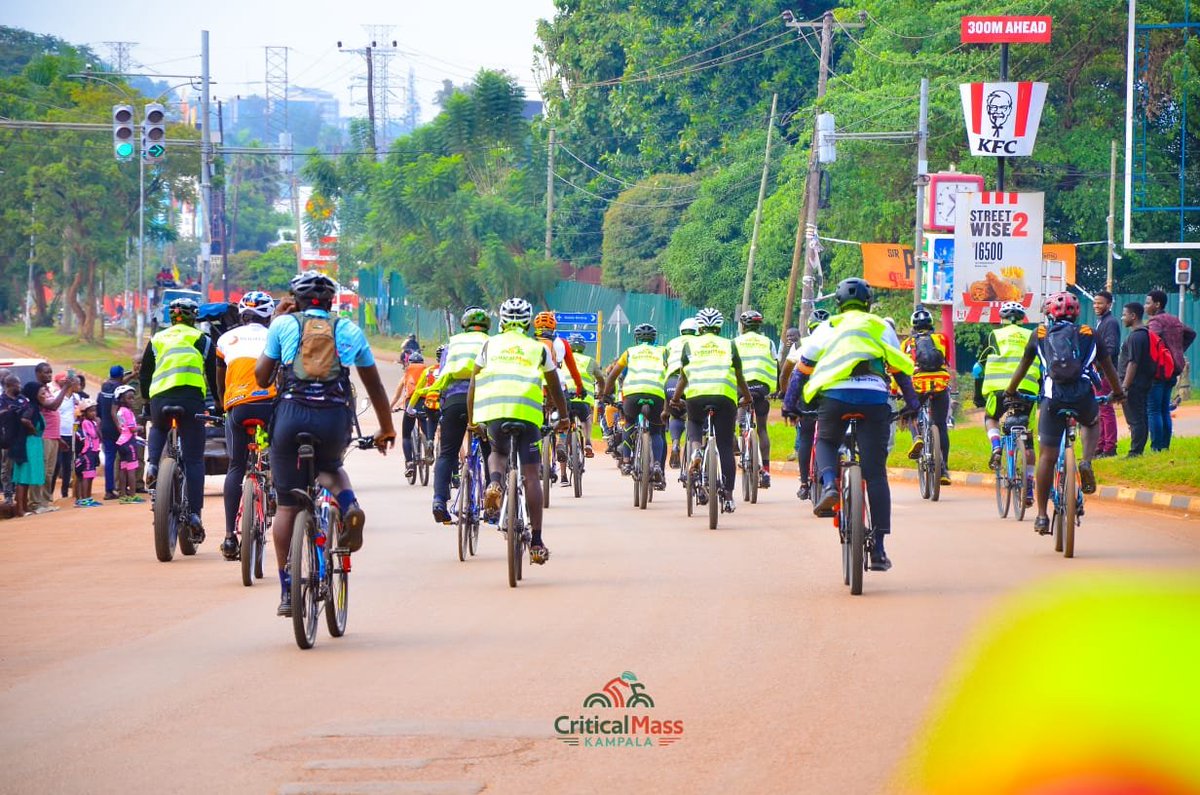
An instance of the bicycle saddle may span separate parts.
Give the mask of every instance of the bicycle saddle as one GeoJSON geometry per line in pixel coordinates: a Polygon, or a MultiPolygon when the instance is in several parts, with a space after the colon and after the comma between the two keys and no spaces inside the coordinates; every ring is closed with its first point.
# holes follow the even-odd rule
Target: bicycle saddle
{"type": "Polygon", "coordinates": [[[524,423],[513,421],[506,421],[501,423],[500,428],[501,435],[516,435],[522,433],[526,427],[524,423]]]}
{"type": "Polygon", "coordinates": [[[842,414],[841,419],[844,420],[861,420],[865,419],[865,415],[861,413],[853,412],[842,414]]]}
{"type": "Polygon", "coordinates": [[[296,434],[295,439],[298,446],[309,445],[320,446],[321,442],[320,438],[310,433],[303,432],[296,434]]]}
{"type": "Polygon", "coordinates": [[[182,418],[186,413],[183,407],[176,405],[169,405],[163,407],[161,411],[162,415],[167,418],[182,418]]]}

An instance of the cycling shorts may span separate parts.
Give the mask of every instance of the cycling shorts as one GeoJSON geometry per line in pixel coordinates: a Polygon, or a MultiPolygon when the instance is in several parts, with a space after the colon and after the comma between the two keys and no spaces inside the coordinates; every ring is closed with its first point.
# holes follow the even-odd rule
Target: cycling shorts
{"type": "Polygon", "coordinates": [[[540,464],[541,460],[539,445],[541,438],[540,428],[529,422],[513,420],[494,420],[487,423],[488,436],[493,450],[503,456],[507,457],[509,453],[510,437],[501,433],[501,425],[507,422],[513,422],[523,426],[517,437],[517,446],[519,462],[523,466],[540,464]]]}
{"type": "Polygon", "coordinates": [[[1079,397],[1069,400],[1061,400],[1053,398],[1043,399],[1040,404],[1039,421],[1039,441],[1044,446],[1057,449],[1066,426],[1066,418],[1060,412],[1067,409],[1074,410],[1079,425],[1091,427],[1097,423],[1099,414],[1099,405],[1094,394],[1088,391],[1079,397]]]}

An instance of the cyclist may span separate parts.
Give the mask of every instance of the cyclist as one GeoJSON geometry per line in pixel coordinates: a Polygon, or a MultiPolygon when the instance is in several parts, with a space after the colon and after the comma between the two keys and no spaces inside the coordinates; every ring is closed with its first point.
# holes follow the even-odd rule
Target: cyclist
{"type": "Polygon", "coordinates": [[[165,406],[179,406],[184,410],[178,421],[178,433],[182,451],[182,464],[187,484],[187,498],[192,514],[188,517],[193,543],[200,544],[205,536],[201,518],[204,495],[204,465],[205,425],[196,415],[206,413],[206,397],[214,391],[208,385],[216,383],[216,355],[211,338],[195,327],[199,306],[191,298],[177,298],[170,302],[168,309],[171,325],[153,336],[145,347],[139,378],[142,393],[150,398],[151,425],[148,436],[148,459],[145,476],[147,488],[154,489],[160,459],[170,425],[163,412],[165,406]]]}
{"type": "Polygon", "coordinates": [[[574,381],[576,388],[576,399],[583,399],[586,395],[585,386],[572,350],[562,339],[556,336],[557,322],[555,312],[544,311],[539,313],[534,320],[535,337],[546,347],[551,356],[552,362],[556,368],[564,365],[574,381]]]}
{"type": "MultiPolygon", "coordinates": [[[[934,331],[933,315],[925,307],[918,307],[911,315],[912,335],[903,342],[903,349],[913,360],[915,368],[912,378],[913,386],[923,403],[928,402],[930,422],[939,429],[943,464],[940,480],[941,485],[950,485],[951,481],[948,475],[948,464],[950,445],[948,430],[948,419],[950,411],[950,376],[948,368],[948,344],[945,336],[934,331]]],[[[914,421],[909,425],[913,440],[908,457],[916,461],[922,455],[924,443],[919,434],[918,424],[914,421]]]]}
{"type": "MultiPolygon", "coordinates": [[[[584,354],[585,340],[581,334],[572,334],[567,341],[579,368],[584,384],[584,396],[581,400],[570,396],[567,401],[569,416],[582,424],[585,442],[583,451],[585,458],[594,458],[594,452],[591,439],[592,427],[592,418],[596,404],[597,383],[602,383],[604,377],[597,363],[590,357],[584,354]]],[[[556,448],[560,471],[560,487],[570,487],[567,465],[567,455],[568,447],[565,435],[560,435],[559,442],[556,448]]],[[[564,383],[568,374],[566,368],[560,365],[559,370],[560,383],[564,383]]]]}
{"type": "Polygon", "coordinates": [[[451,482],[459,467],[459,454],[468,425],[467,396],[475,360],[487,339],[491,324],[491,320],[486,310],[475,305],[465,309],[460,319],[462,332],[451,337],[447,343],[440,359],[440,375],[431,388],[438,390],[441,406],[440,433],[440,446],[434,470],[433,501],[432,510],[435,521],[445,523],[452,519],[447,507],[450,498],[451,482]]]}
{"type": "Polygon", "coordinates": [[[541,426],[544,416],[544,395],[548,395],[560,415],[555,430],[563,431],[569,428],[567,408],[550,348],[527,336],[533,309],[527,300],[514,297],[505,301],[499,309],[500,333],[484,342],[477,357],[468,393],[468,425],[486,425],[491,444],[489,463],[489,481],[484,494],[484,511],[490,516],[497,516],[503,496],[503,483],[510,444],[516,443],[531,531],[530,562],[541,565],[551,556],[542,536],[542,492],[539,474],[541,426]],[[514,439],[501,433],[501,426],[509,421],[523,425],[521,433],[514,439]]]}
{"type": "Polygon", "coordinates": [[[334,493],[342,516],[342,537],[337,542],[353,552],[361,548],[365,518],[341,459],[350,438],[353,411],[350,369],[354,365],[374,407],[380,430],[374,436],[374,445],[383,455],[394,443],[396,435],[384,388],[367,339],[355,322],[331,316],[331,308],[338,286],[326,275],[311,270],[294,276],[289,287],[294,300],[283,300],[277,310],[255,369],[256,384],[265,389],[278,372],[278,397],[271,432],[270,463],[279,506],[272,529],[282,593],[277,615],[291,616],[290,583],[287,567],[292,531],[300,509],[293,491],[307,488],[306,475],[298,456],[297,434],[309,433],[316,437],[314,467],[321,483],[334,493]]]}
{"type": "Polygon", "coordinates": [[[1120,402],[1124,397],[1120,380],[1107,350],[1097,343],[1090,326],[1077,324],[1080,308],[1079,300],[1070,292],[1060,291],[1047,296],[1043,310],[1045,320],[1030,337],[1019,362],[1005,390],[1005,403],[1019,408],[1021,404],[1018,394],[1035,359],[1040,362],[1042,387],[1038,425],[1039,444],[1035,486],[1036,516],[1034,530],[1043,536],[1051,531],[1047,508],[1052,477],[1066,423],[1065,411],[1075,412],[1083,443],[1081,460],[1078,466],[1081,491],[1085,494],[1094,493],[1097,484],[1091,464],[1099,439],[1098,406],[1089,372],[1092,366],[1097,366],[1112,386],[1111,402],[1120,402]]]}
{"type": "Polygon", "coordinates": [[[406,414],[414,417],[422,423],[422,430],[425,436],[427,450],[416,452],[432,459],[434,440],[440,417],[440,394],[434,385],[440,373],[440,364],[446,345],[442,345],[437,348],[434,361],[426,364],[418,377],[405,406],[406,414]]]}
{"type": "Polygon", "coordinates": [[[848,423],[847,415],[859,415],[857,435],[863,477],[866,481],[874,541],[869,567],[876,571],[887,571],[892,566],[884,548],[884,537],[891,532],[891,503],[886,464],[886,448],[891,416],[889,393],[889,375],[896,380],[904,395],[908,411],[915,412],[920,405],[911,378],[914,362],[902,349],[894,332],[879,316],[870,313],[871,289],[862,278],[847,278],[838,285],[835,295],[840,312],[804,340],[798,369],[804,397],[810,405],[819,398],[816,455],[820,497],[813,511],[816,516],[832,517],[840,498],[837,488],[838,449],[844,439],[848,423]]]}
{"type": "Polygon", "coordinates": [[[218,403],[224,407],[227,417],[225,429],[229,466],[224,483],[225,538],[220,549],[226,560],[239,560],[239,549],[235,526],[242,497],[242,486],[247,464],[247,447],[250,440],[243,423],[248,420],[259,420],[268,426],[272,416],[276,390],[273,384],[261,389],[255,379],[254,368],[266,345],[267,329],[275,308],[275,301],[268,293],[251,290],[238,301],[238,310],[242,325],[223,333],[216,342],[217,371],[216,390],[218,403]]]}
{"type": "MultiPolygon", "coordinates": [[[[795,366],[801,359],[800,344],[795,342],[785,361],[785,373],[787,388],[783,406],[785,412],[796,419],[795,447],[800,483],[797,493],[798,499],[805,500],[811,498],[811,482],[813,473],[810,471],[812,454],[817,424],[817,407],[804,400],[803,393],[795,366]]],[[[808,335],[812,335],[820,325],[829,320],[830,314],[825,309],[817,308],[811,312],[807,326],[808,335]]]]}
{"type": "MultiPolygon", "coordinates": [[[[679,336],[672,339],[666,344],[667,354],[666,378],[665,395],[673,395],[682,369],[681,359],[683,348],[689,337],[697,335],[699,330],[694,317],[683,319],[678,328],[679,336]]],[[[684,434],[686,413],[686,409],[682,407],[669,406],[669,431],[671,439],[670,466],[677,469],[681,468],[680,459],[680,444],[684,434]]],[[[679,480],[683,481],[682,472],[679,480]]]]}
{"type": "MultiPolygon", "coordinates": [[[[424,372],[426,365],[423,354],[419,351],[406,352],[406,361],[404,373],[392,397],[390,407],[393,412],[401,411],[419,385],[419,380],[424,372]]],[[[405,411],[401,426],[402,450],[405,462],[405,476],[410,479],[415,471],[412,436],[417,418],[417,412],[410,413],[405,411]]]]}
{"type": "MultiPolygon", "coordinates": [[[[700,441],[703,435],[708,405],[716,408],[713,420],[715,438],[721,464],[721,481],[719,492],[723,512],[732,513],[735,507],[732,496],[736,475],[736,461],[734,455],[734,430],[739,394],[743,405],[752,406],[752,399],[743,375],[741,360],[733,341],[718,336],[724,321],[722,313],[714,308],[704,308],[696,314],[699,336],[686,342],[681,357],[682,373],[671,400],[677,404],[685,398],[687,407],[687,431],[689,455],[689,477],[698,475],[701,464],[700,441]]],[[[701,490],[698,495],[701,505],[707,500],[701,490]]]]}
{"type": "Polygon", "coordinates": [[[747,310],[741,314],[740,321],[743,333],[733,340],[742,363],[744,375],[752,398],[762,463],[761,471],[758,475],[760,488],[770,488],[770,443],[767,426],[770,410],[769,395],[778,390],[778,352],[774,342],[758,331],[763,322],[763,315],[755,310],[747,310]]]}
{"type": "Polygon", "coordinates": [[[633,451],[642,401],[649,401],[650,407],[649,423],[653,460],[651,479],[656,491],[665,488],[663,469],[666,457],[664,431],[665,397],[665,372],[667,352],[662,346],[656,345],[657,331],[653,324],[643,323],[634,328],[635,345],[624,351],[610,369],[603,391],[610,396],[618,378],[624,372],[622,411],[627,428],[624,442],[621,446],[623,462],[622,470],[626,475],[631,471],[633,451]]]}
{"type": "MultiPolygon", "coordinates": [[[[986,345],[981,351],[973,371],[976,382],[976,405],[985,408],[984,426],[992,449],[990,467],[997,470],[1001,461],[1001,416],[1006,413],[1002,397],[1032,335],[1032,331],[1021,326],[1027,315],[1024,307],[1020,302],[1009,301],[1002,304],[1000,310],[1002,325],[991,331],[986,345]]],[[[1024,406],[1013,412],[1012,422],[1027,428],[1032,408],[1037,400],[1041,374],[1039,365],[1035,360],[1020,383],[1019,396],[1024,399],[1024,406]]],[[[1025,500],[1027,505],[1033,505],[1034,460],[1032,440],[1026,437],[1026,493],[1025,500]]]]}

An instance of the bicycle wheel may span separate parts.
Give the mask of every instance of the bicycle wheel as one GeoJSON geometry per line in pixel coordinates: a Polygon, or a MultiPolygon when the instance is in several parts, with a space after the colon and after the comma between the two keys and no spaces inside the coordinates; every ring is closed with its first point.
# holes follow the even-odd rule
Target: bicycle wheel
{"type": "Polygon", "coordinates": [[[470,520],[468,539],[468,550],[471,556],[476,556],[481,517],[481,498],[484,478],[481,464],[471,467],[471,478],[474,486],[473,491],[468,493],[467,500],[469,506],[470,520]]]}
{"type": "Polygon", "coordinates": [[[556,465],[553,448],[553,433],[543,438],[541,442],[541,454],[542,462],[541,466],[543,501],[543,508],[550,508],[550,487],[552,474],[556,465]]]}
{"type": "Polygon", "coordinates": [[[1025,485],[1026,477],[1025,473],[1024,442],[1023,438],[1017,438],[1014,443],[1012,475],[1009,479],[1009,485],[1014,517],[1017,522],[1023,521],[1027,508],[1025,498],[1025,485]]]}
{"type": "Polygon", "coordinates": [[[855,465],[846,469],[846,489],[849,506],[847,512],[850,523],[848,535],[849,545],[849,580],[851,595],[860,595],[862,591],[864,568],[864,550],[866,530],[865,523],[865,492],[860,468],[855,465]]]}
{"type": "Polygon", "coordinates": [[[720,479],[720,471],[715,440],[710,438],[707,446],[704,462],[709,514],[709,529],[717,529],[720,510],[718,487],[720,479]]]}
{"type": "Polygon", "coordinates": [[[417,460],[417,470],[419,479],[422,486],[428,486],[431,466],[429,458],[425,454],[425,447],[427,441],[423,435],[422,440],[423,445],[417,460]]]}
{"type": "MultiPolygon", "coordinates": [[[[1055,545],[1055,552],[1063,552],[1064,516],[1064,481],[1063,476],[1064,466],[1058,465],[1054,473],[1054,491],[1052,492],[1053,512],[1051,523],[1055,545]]],[[[1065,454],[1065,450],[1059,454],[1061,462],[1065,454]]]]}
{"type": "Polygon", "coordinates": [[[929,482],[930,494],[929,500],[936,502],[940,499],[940,480],[944,467],[944,462],[942,450],[940,443],[940,429],[931,424],[928,429],[929,433],[927,450],[929,455],[929,470],[927,478],[929,482]]]}
{"type": "Polygon", "coordinates": [[[320,587],[318,550],[312,538],[313,515],[307,508],[298,514],[294,523],[288,565],[291,581],[292,623],[296,642],[300,649],[308,649],[314,646],[319,616],[319,591],[320,587]]]}
{"type": "Polygon", "coordinates": [[[457,549],[459,562],[465,562],[468,552],[470,531],[472,519],[471,513],[472,474],[470,466],[463,466],[460,485],[455,504],[457,531],[457,549]]]}
{"type": "Polygon", "coordinates": [[[750,471],[752,464],[750,454],[750,437],[748,433],[740,434],[740,441],[741,449],[738,458],[738,467],[741,471],[742,483],[742,490],[741,488],[743,502],[751,502],[750,479],[745,475],[750,471]]]}
{"type": "Polygon", "coordinates": [[[642,431],[639,435],[639,467],[640,471],[638,479],[640,507],[643,511],[647,508],[650,497],[651,488],[650,484],[652,473],[652,446],[648,432],[642,431]]]}
{"type": "Polygon", "coordinates": [[[749,501],[752,505],[757,503],[759,487],[759,478],[762,467],[761,452],[758,442],[757,433],[751,435],[750,467],[747,476],[749,483],[749,501]]]}
{"type": "Polygon", "coordinates": [[[996,505],[1000,518],[1006,518],[1009,512],[1011,492],[1007,474],[1010,470],[1010,456],[1007,441],[1003,445],[1003,451],[1000,463],[994,471],[996,505]]]}
{"type": "Polygon", "coordinates": [[[682,464],[682,469],[685,480],[686,506],[686,513],[688,517],[693,516],[694,511],[695,489],[694,479],[691,473],[690,466],[690,456],[685,455],[682,464]]]}
{"type": "Polygon", "coordinates": [[[1075,534],[1078,518],[1079,480],[1075,457],[1074,444],[1066,447],[1064,461],[1064,484],[1062,495],[1064,509],[1063,530],[1063,546],[1062,551],[1065,558],[1072,558],[1074,554],[1075,534]]]}
{"type": "Polygon", "coordinates": [[[838,528],[842,551],[842,559],[843,581],[844,585],[849,586],[851,581],[850,577],[851,565],[850,542],[849,530],[851,523],[849,516],[849,509],[851,504],[848,491],[848,481],[845,474],[849,469],[840,463],[838,485],[840,498],[834,526],[838,528]]]}
{"type": "Polygon", "coordinates": [[[171,562],[178,539],[179,524],[176,506],[179,495],[176,487],[177,473],[177,461],[169,456],[164,456],[160,461],[156,493],[153,508],[154,540],[157,559],[161,562],[171,562]]]}
{"type": "Polygon", "coordinates": [[[511,469],[508,473],[504,510],[507,546],[508,582],[511,588],[515,588],[520,577],[521,553],[520,535],[521,529],[517,527],[519,514],[518,501],[518,481],[519,473],[511,469]]]}
{"type": "Polygon", "coordinates": [[[348,583],[349,571],[347,567],[349,555],[333,552],[327,547],[321,551],[326,555],[326,569],[328,577],[328,593],[325,600],[325,613],[327,628],[332,637],[341,637],[345,634],[348,618],[348,583]]]}
{"type": "Polygon", "coordinates": [[[582,476],[584,469],[584,446],[581,429],[576,427],[569,436],[570,442],[569,457],[574,497],[579,499],[582,495],[582,476]]]}
{"type": "MultiPolygon", "coordinates": [[[[926,446],[917,460],[918,479],[920,496],[924,499],[930,499],[931,493],[931,487],[929,473],[929,451],[926,446]]],[[[922,439],[926,439],[926,432],[922,428],[920,435],[922,439]]]]}
{"type": "Polygon", "coordinates": [[[254,561],[260,552],[256,552],[259,542],[256,525],[255,479],[248,475],[243,480],[242,487],[243,491],[238,524],[240,535],[240,548],[239,552],[242,580],[244,586],[249,587],[253,585],[253,573],[254,561]]]}

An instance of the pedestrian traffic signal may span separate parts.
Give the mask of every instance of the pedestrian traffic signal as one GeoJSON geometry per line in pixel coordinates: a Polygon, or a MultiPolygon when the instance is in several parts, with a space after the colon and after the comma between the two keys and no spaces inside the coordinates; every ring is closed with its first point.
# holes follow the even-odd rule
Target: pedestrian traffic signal
{"type": "Polygon", "coordinates": [[[114,154],[117,160],[125,162],[132,159],[134,154],[134,124],[133,120],[134,114],[133,107],[125,104],[113,105],[112,112],[114,154]]]}
{"type": "Polygon", "coordinates": [[[1175,281],[1177,285],[1184,286],[1189,285],[1191,278],[1191,270],[1192,262],[1191,258],[1177,258],[1175,264],[1175,281]]]}
{"type": "Polygon", "coordinates": [[[142,155],[147,164],[161,161],[165,153],[165,106],[159,103],[149,103],[144,106],[144,112],[142,130],[142,155]]]}

